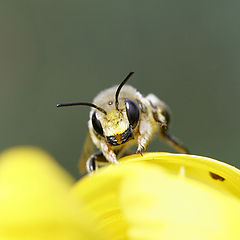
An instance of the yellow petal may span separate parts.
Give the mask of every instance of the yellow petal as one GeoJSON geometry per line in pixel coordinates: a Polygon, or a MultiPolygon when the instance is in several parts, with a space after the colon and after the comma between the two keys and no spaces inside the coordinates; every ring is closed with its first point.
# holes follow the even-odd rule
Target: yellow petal
{"type": "Polygon", "coordinates": [[[121,169],[110,166],[100,170],[92,176],[85,177],[79,181],[75,185],[72,189],[72,195],[78,200],[80,200],[79,208],[81,208],[81,202],[82,200],[87,209],[85,210],[94,212],[97,223],[98,222],[100,230],[104,231],[109,233],[108,237],[113,240],[116,239],[118,240],[122,239],[126,239],[126,231],[128,227],[127,223],[120,207],[119,198],[120,184],[124,176],[122,176],[122,171],[118,171],[121,169]]]}
{"type": "Polygon", "coordinates": [[[174,240],[172,239],[196,240],[201,239],[210,240],[240,239],[240,233],[239,225],[240,221],[240,201],[232,196],[226,196],[221,192],[203,183],[190,179],[175,176],[158,167],[154,168],[142,165],[142,170],[137,172],[126,178],[122,185],[121,201],[123,212],[130,227],[128,233],[129,238],[134,240],[147,239],[153,240],[161,239],[174,240]]]}
{"type": "Polygon", "coordinates": [[[141,157],[138,155],[133,155],[122,158],[122,161],[129,163],[140,162],[150,163],[158,165],[164,167],[168,171],[172,173],[177,175],[181,174],[182,169],[186,178],[197,179],[202,182],[209,184],[213,187],[218,189],[223,192],[233,195],[240,198],[240,170],[228,164],[206,157],[184,154],[156,153],[144,153],[141,157]]]}
{"type": "Polygon", "coordinates": [[[100,223],[101,229],[110,229],[111,239],[240,239],[240,233],[237,226],[240,221],[239,199],[240,193],[240,172],[235,168],[212,159],[196,156],[176,154],[158,153],[147,153],[142,156],[138,155],[133,155],[123,158],[119,166],[110,166],[100,170],[91,177],[86,177],[78,182],[72,190],[73,195],[80,199],[84,199],[86,207],[96,213],[96,218],[100,223]]]}
{"type": "Polygon", "coordinates": [[[16,147],[0,154],[0,239],[29,240],[56,240],[102,239],[98,232],[94,233],[92,225],[96,223],[90,219],[89,213],[78,208],[73,198],[69,196],[69,191],[74,181],[48,154],[37,148],[31,147],[16,147]]]}

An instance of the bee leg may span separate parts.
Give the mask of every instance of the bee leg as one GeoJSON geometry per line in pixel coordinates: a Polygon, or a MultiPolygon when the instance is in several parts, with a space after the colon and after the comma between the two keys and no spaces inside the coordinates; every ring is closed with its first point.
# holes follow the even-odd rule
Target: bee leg
{"type": "Polygon", "coordinates": [[[87,159],[86,166],[87,172],[91,174],[92,173],[97,169],[101,166],[100,165],[106,164],[107,162],[105,158],[102,153],[102,152],[98,151],[100,152],[97,152],[91,155],[88,160],[87,159]]]}
{"type": "Polygon", "coordinates": [[[95,156],[91,155],[89,159],[87,160],[86,165],[87,172],[90,173],[94,172],[96,169],[96,167],[95,156]]]}
{"type": "Polygon", "coordinates": [[[163,127],[160,127],[160,129],[159,134],[162,139],[178,151],[182,153],[189,153],[189,151],[187,149],[178,139],[171,135],[167,132],[167,128],[163,127]]]}
{"type": "Polygon", "coordinates": [[[159,129],[159,134],[162,139],[178,151],[182,153],[189,153],[189,152],[183,144],[177,139],[173,136],[168,133],[168,127],[170,120],[170,116],[169,111],[166,105],[155,96],[156,95],[150,94],[148,97],[150,104],[151,104],[153,117],[156,122],[160,124],[159,129]]]}
{"type": "Polygon", "coordinates": [[[140,153],[140,155],[143,149],[144,151],[152,139],[153,131],[152,125],[146,116],[143,116],[139,125],[139,129],[137,143],[138,145],[136,153],[140,153]]]}

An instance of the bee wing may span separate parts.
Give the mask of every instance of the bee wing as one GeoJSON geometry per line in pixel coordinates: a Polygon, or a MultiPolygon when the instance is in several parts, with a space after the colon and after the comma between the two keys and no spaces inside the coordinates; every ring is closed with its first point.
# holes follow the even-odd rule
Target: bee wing
{"type": "Polygon", "coordinates": [[[94,145],[91,138],[90,134],[88,133],[86,137],[84,142],[82,151],[79,161],[78,165],[80,173],[81,174],[82,174],[86,173],[86,163],[89,158],[94,152],[94,145]]]}

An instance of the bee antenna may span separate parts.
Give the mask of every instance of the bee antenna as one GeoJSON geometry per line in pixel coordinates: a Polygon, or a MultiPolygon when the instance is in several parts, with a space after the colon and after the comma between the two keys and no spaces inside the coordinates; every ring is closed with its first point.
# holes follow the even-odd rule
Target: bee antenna
{"type": "Polygon", "coordinates": [[[118,107],[119,103],[118,98],[120,91],[124,85],[134,73],[135,72],[130,72],[126,77],[120,84],[117,89],[115,96],[115,106],[118,111],[118,107]]]}
{"type": "Polygon", "coordinates": [[[103,108],[99,107],[94,104],[86,102],[75,102],[73,103],[63,103],[57,104],[57,107],[61,107],[74,106],[80,105],[89,106],[95,108],[100,111],[106,115],[107,115],[107,113],[103,108]]]}

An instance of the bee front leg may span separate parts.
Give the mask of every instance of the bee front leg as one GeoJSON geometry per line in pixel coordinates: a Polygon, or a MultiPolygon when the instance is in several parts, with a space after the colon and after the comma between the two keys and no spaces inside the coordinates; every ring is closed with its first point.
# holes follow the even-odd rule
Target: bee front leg
{"type": "Polygon", "coordinates": [[[117,157],[114,151],[111,147],[106,141],[102,141],[100,145],[100,149],[102,152],[104,156],[107,160],[109,162],[114,164],[118,164],[117,157]]]}
{"type": "Polygon", "coordinates": [[[105,165],[107,163],[106,159],[102,153],[102,152],[98,151],[100,152],[97,152],[91,155],[88,160],[87,159],[86,166],[87,172],[91,174],[102,165],[105,165]]]}
{"type": "Polygon", "coordinates": [[[141,153],[142,150],[146,149],[152,137],[153,131],[152,126],[148,120],[144,117],[141,120],[139,127],[138,144],[137,150],[136,153],[141,153]]]}
{"type": "Polygon", "coordinates": [[[89,158],[86,163],[86,169],[88,173],[93,173],[96,169],[96,159],[95,161],[96,155],[94,154],[92,154],[89,158]]]}

